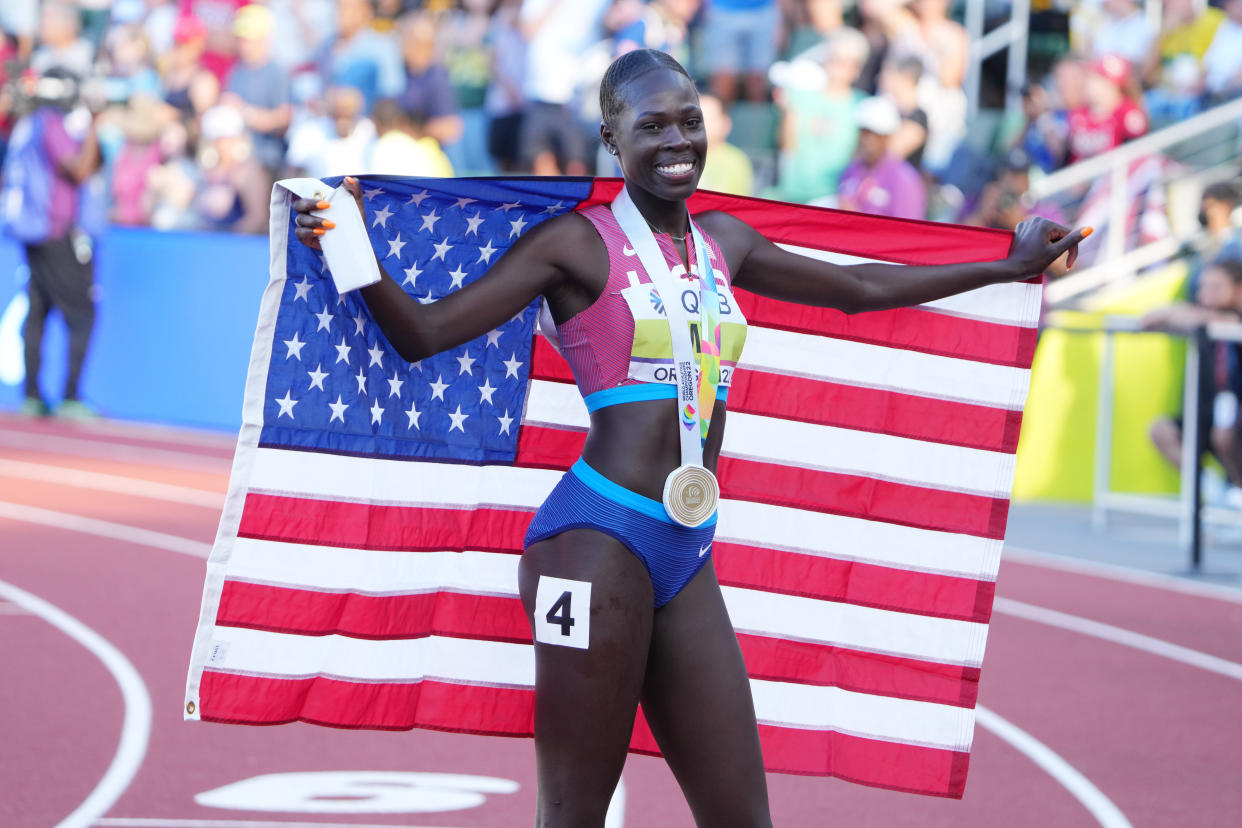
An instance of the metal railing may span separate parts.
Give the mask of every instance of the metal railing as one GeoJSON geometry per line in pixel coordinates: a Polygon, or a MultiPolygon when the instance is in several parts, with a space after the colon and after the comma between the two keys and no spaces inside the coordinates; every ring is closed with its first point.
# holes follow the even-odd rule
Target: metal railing
{"type": "Polygon", "coordinates": [[[1204,436],[1199,435],[1200,373],[1201,353],[1210,351],[1209,345],[1220,342],[1242,344],[1242,322],[1215,322],[1187,332],[1150,331],[1140,328],[1138,318],[1130,316],[1108,316],[1098,326],[1059,324],[1054,314],[1046,328],[1072,334],[1104,334],[1099,371],[1095,427],[1091,520],[1093,530],[1105,531],[1110,512],[1124,512],[1174,518],[1178,521],[1179,543],[1188,555],[1192,569],[1199,570],[1202,565],[1202,530],[1204,523],[1242,525],[1242,512],[1203,504],[1202,481],[1204,436]],[[1110,483],[1112,454],[1115,345],[1116,334],[1136,334],[1185,336],[1187,344],[1182,416],[1182,443],[1179,492],[1176,497],[1111,491],[1110,483]]]}

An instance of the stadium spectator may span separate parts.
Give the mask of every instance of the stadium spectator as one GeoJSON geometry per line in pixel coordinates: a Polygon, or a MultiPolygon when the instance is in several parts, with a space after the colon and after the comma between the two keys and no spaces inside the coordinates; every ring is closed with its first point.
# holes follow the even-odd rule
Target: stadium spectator
{"type": "Polygon", "coordinates": [[[1193,238],[1182,252],[1186,256],[1189,274],[1188,293],[1193,296],[1197,288],[1199,275],[1206,266],[1224,260],[1242,260],[1242,230],[1235,216],[1242,203],[1242,189],[1236,181],[1228,180],[1215,182],[1206,186],[1202,192],[1198,220],[1202,232],[1193,238]]]}
{"type": "Polygon", "coordinates": [[[741,195],[751,195],[754,191],[754,171],[752,162],[744,151],[726,141],[733,125],[719,100],[710,94],[701,94],[699,98],[708,149],[699,183],[699,188],[741,195]]]}
{"type": "Polygon", "coordinates": [[[880,92],[895,103],[902,118],[902,124],[891,139],[889,149],[893,154],[905,159],[916,168],[920,169],[928,132],[928,117],[919,104],[918,86],[923,70],[923,63],[912,56],[903,59],[891,61],[882,68],[879,80],[880,92]]]}
{"type": "Polygon", "coordinates": [[[111,102],[122,102],[139,93],[155,95],[159,93],[159,76],[155,69],[155,62],[146,33],[138,23],[126,23],[113,27],[105,33],[103,45],[105,66],[107,74],[104,95],[111,102]]]}
{"type": "Polygon", "coordinates": [[[1028,83],[1023,85],[1021,93],[1024,124],[1013,141],[1013,147],[1023,150],[1035,166],[1046,174],[1062,167],[1066,159],[1068,130],[1068,113],[1055,107],[1053,97],[1042,83],[1028,83]]]}
{"type": "Polygon", "coordinates": [[[25,355],[25,398],[21,412],[37,417],[51,411],[40,389],[41,353],[46,318],[54,308],[60,311],[69,329],[68,365],[62,400],[55,413],[71,418],[86,418],[94,415],[79,399],[79,382],[95,319],[92,242],[83,227],[82,189],[103,161],[93,116],[78,104],[81,80],[63,66],[52,66],[34,88],[34,108],[16,124],[5,158],[3,204],[6,231],[23,243],[29,271],[29,308],[23,331],[25,355]]]}
{"type": "Polygon", "coordinates": [[[1223,7],[1226,16],[1217,29],[1203,59],[1205,72],[1204,87],[1211,101],[1218,102],[1235,97],[1242,92],[1242,0],[1224,0],[1223,7]]]}
{"type": "Polygon", "coordinates": [[[313,70],[316,57],[325,47],[326,42],[335,35],[336,23],[335,0],[265,0],[265,4],[279,23],[278,34],[271,43],[273,61],[292,74],[313,70]]]}
{"type": "Polygon", "coordinates": [[[180,12],[183,17],[192,16],[202,23],[205,35],[204,51],[200,60],[202,67],[212,73],[218,82],[223,84],[236,59],[235,40],[232,27],[236,11],[248,4],[251,0],[181,0],[180,12]]]}
{"type": "Polygon", "coordinates": [[[1087,36],[1089,48],[1085,51],[1090,57],[1101,58],[1110,55],[1117,55],[1136,65],[1141,65],[1148,55],[1156,35],[1141,4],[1132,0],[1102,0],[1099,11],[1102,12],[1087,36]]]}
{"type": "MultiPolygon", "coordinates": [[[[977,203],[972,211],[961,219],[962,223],[1012,231],[1025,217],[1038,216],[1062,224],[1067,218],[1056,204],[1048,200],[1032,201],[1030,194],[1030,172],[1033,165],[1029,156],[1021,148],[1013,148],[1002,158],[992,179],[983,189],[977,203]]],[[[1065,258],[1061,257],[1052,263],[1046,272],[1053,279],[1063,275],[1068,271],[1065,258]]]]}
{"type": "Polygon", "coordinates": [[[523,0],[519,15],[520,26],[527,41],[524,93],[527,103],[521,127],[520,146],[524,166],[538,175],[585,175],[592,152],[587,134],[578,122],[573,108],[582,70],[582,59],[591,45],[599,39],[601,22],[608,0],[523,0]]]}
{"type": "Polygon", "coordinates": [[[869,97],[860,102],[856,110],[858,130],[858,147],[854,159],[842,174],[837,192],[839,207],[877,215],[918,219],[924,219],[926,208],[926,191],[922,177],[908,162],[887,151],[890,138],[900,128],[901,118],[895,105],[884,97],[869,97]]]}
{"type": "MultiPolygon", "coordinates": [[[[1197,414],[1197,440],[1200,453],[1211,451],[1225,469],[1228,486],[1223,497],[1225,504],[1242,509],[1242,459],[1239,455],[1237,401],[1242,395],[1242,375],[1239,346],[1221,342],[1200,355],[1197,414]]],[[[1214,321],[1238,322],[1242,317],[1242,261],[1227,260],[1208,266],[1201,275],[1192,302],[1171,305],[1153,310],[1142,318],[1143,329],[1187,333],[1214,321]]],[[[1184,416],[1159,417],[1149,428],[1150,437],[1162,456],[1176,467],[1180,467],[1184,434],[1184,416]]]]}
{"type": "Polygon", "coordinates": [[[8,0],[0,5],[0,30],[12,38],[13,57],[23,65],[29,59],[34,47],[38,30],[39,16],[39,0],[8,0]]]}
{"type": "MultiPolygon", "coordinates": [[[[196,111],[191,90],[199,76],[208,74],[200,62],[206,46],[206,27],[194,16],[183,16],[178,19],[174,27],[172,48],[157,58],[157,67],[164,100],[184,116],[195,116],[202,111],[196,111]]],[[[211,84],[218,89],[218,81],[211,75],[211,84]]]]}
{"type": "Polygon", "coordinates": [[[1084,89],[1085,104],[1069,113],[1068,154],[1071,163],[1101,154],[1147,132],[1148,120],[1137,100],[1137,86],[1129,62],[1116,54],[1093,60],[1087,73],[1084,89]]]}
{"type": "Polygon", "coordinates": [[[356,173],[368,165],[376,135],[374,124],[364,113],[365,102],[361,91],[351,86],[335,86],[325,91],[323,114],[314,115],[301,122],[291,131],[286,161],[299,174],[317,178],[356,173]]]}
{"type": "Polygon", "coordinates": [[[765,102],[768,96],[767,74],[776,57],[780,17],[776,0],[712,0],[705,12],[701,61],[709,77],[709,88],[727,108],[740,97],[753,102],[765,102]],[[742,95],[739,97],[739,77],[742,81],[742,95]]]}
{"type": "Polygon", "coordinates": [[[436,139],[425,132],[425,121],[416,113],[408,113],[395,99],[380,99],[373,108],[371,118],[375,126],[377,136],[366,171],[374,174],[431,177],[452,177],[455,170],[436,139]]]}
{"type": "Polygon", "coordinates": [[[251,233],[266,233],[268,229],[268,210],[272,179],[257,159],[240,109],[221,103],[205,112],[202,119],[199,159],[202,172],[201,185],[196,195],[194,209],[206,221],[206,229],[222,232],[251,233]]]}
{"type": "Polygon", "coordinates": [[[90,74],[95,52],[94,46],[81,35],[81,14],[72,3],[56,0],[49,0],[42,5],[40,12],[37,44],[31,56],[31,68],[37,75],[45,75],[55,67],[64,68],[78,78],[87,78],[90,74]]]}
{"type": "Polygon", "coordinates": [[[394,97],[400,95],[405,87],[406,81],[400,50],[392,37],[380,33],[373,28],[374,10],[372,0],[337,0],[337,38],[325,43],[316,61],[325,86],[353,86],[361,92],[363,100],[362,113],[368,113],[374,101],[381,97],[394,97]]]}
{"type": "Polygon", "coordinates": [[[258,160],[273,174],[279,169],[286,151],[285,138],[292,116],[291,92],[287,73],[272,60],[270,47],[274,28],[274,19],[269,9],[252,3],[238,11],[234,24],[239,60],[230,73],[222,100],[241,111],[258,160]]]}
{"type": "Polygon", "coordinates": [[[424,132],[438,142],[442,147],[456,143],[462,136],[463,122],[458,112],[455,95],[446,67],[436,57],[437,24],[428,12],[415,12],[401,18],[398,27],[400,37],[404,76],[404,88],[398,97],[401,106],[409,113],[418,113],[425,122],[424,132]]]}
{"type": "Polygon", "coordinates": [[[894,8],[901,5],[903,0],[858,0],[859,23],[858,28],[866,36],[869,47],[869,56],[855,85],[867,95],[875,95],[878,90],[878,80],[882,65],[887,58],[889,46],[889,22],[892,18],[894,8]]]}
{"type": "Polygon", "coordinates": [[[460,175],[494,175],[495,167],[487,148],[487,129],[488,117],[485,104],[492,73],[491,56],[487,39],[494,0],[462,0],[459,8],[449,10],[440,20],[437,44],[450,81],[456,106],[462,125],[460,139],[443,147],[460,175]]]}
{"type": "Polygon", "coordinates": [[[636,48],[649,48],[664,51],[683,63],[689,62],[689,37],[690,25],[702,6],[701,0],[652,0],[647,4],[639,6],[639,13],[626,25],[618,29],[613,36],[614,44],[613,55],[619,55],[636,48]]]}
{"type": "Polygon", "coordinates": [[[150,200],[147,194],[149,176],[152,170],[162,162],[158,140],[162,125],[167,119],[161,111],[160,101],[150,93],[140,92],[129,99],[121,116],[120,125],[124,140],[117,157],[111,164],[112,222],[125,225],[146,225],[150,218],[150,200]]]}
{"type": "Polygon", "coordinates": [[[165,125],[159,134],[160,163],[149,171],[145,194],[147,201],[145,211],[150,217],[151,226],[160,230],[201,230],[201,223],[192,206],[200,183],[200,171],[190,151],[190,134],[183,120],[177,119],[165,125]]]}
{"type": "Polygon", "coordinates": [[[865,37],[856,30],[844,27],[817,49],[804,54],[788,64],[777,64],[772,72],[776,99],[782,117],[780,147],[781,152],[776,195],[785,200],[806,203],[832,198],[837,192],[840,176],[850,163],[858,141],[857,108],[865,96],[853,86],[866,59],[868,49],[865,37]]]}
{"type": "Polygon", "coordinates": [[[1214,7],[1195,8],[1198,4],[1193,0],[1164,0],[1162,26],[1158,39],[1150,50],[1143,67],[1144,82],[1148,89],[1145,95],[1146,108],[1155,127],[1179,121],[1202,109],[1204,64],[1203,59],[1224,17],[1222,10],[1214,7]]]}
{"type": "Polygon", "coordinates": [[[487,133],[488,151],[501,173],[514,173],[520,169],[521,149],[519,141],[523,111],[526,105],[523,89],[526,60],[526,42],[519,27],[518,14],[522,0],[501,0],[489,23],[488,41],[490,45],[491,78],[485,101],[485,108],[488,118],[487,133]]]}
{"type": "Polygon", "coordinates": [[[821,43],[845,25],[844,12],[844,5],[841,0],[803,0],[795,3],[789,27],[789,31],[782,54],[785,59],[792,59],[821,43]]]}

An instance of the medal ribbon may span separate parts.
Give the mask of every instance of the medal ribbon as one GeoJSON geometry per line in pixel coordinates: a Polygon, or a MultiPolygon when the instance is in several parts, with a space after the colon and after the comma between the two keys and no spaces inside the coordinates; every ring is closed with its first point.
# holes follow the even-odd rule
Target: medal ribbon
{"type": "Polygon", "coordinates": [[[658,246],[652,231],[623,187],[611,206],[619,224],[661,296],[669,323],[678,390],[680,432],[683,463],[702,466],[702,450],[709,428],[720,378],[721,334],[719,299],[709,253],[701,228],[691,222],[697,264],[699,271],[699,355],[695,357],[690,328],[690,319],[681,302],[682,291],[658,246]],[[697,388],[692,374],[697,361],[699,369],[697,388]]]}

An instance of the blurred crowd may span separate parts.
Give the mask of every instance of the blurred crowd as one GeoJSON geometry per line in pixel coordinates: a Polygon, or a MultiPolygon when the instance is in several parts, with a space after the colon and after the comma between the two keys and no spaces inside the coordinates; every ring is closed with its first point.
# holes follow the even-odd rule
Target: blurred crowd
{"type": "MultiPolygon", "coordinates": [[[[1064,21],[1065,49],[1021,88],[1022,116],[985,147],[972,140],[965,90],[970,46],[958,6],[943,0],[82,0],[5,0],[0,6],[0,143],[20,118],[48,100],[35,89],[49,73],[76,81],[60,105],[89,107],[98,142],[111,222],[168,229],[264,232],[271,183],[280,177],[372,173],[435,176],[506,174],[616,174],[615,162],[599,150],[597,87],[609,60],[636,46],[663,49],[678,58],[701,84],[710,148],[702,187],[889,215],[957,221],[1007,228],[1031,212],[1076,221],[1028,198],[1030,179],[1092,156],[1242,92],[1242,0],[1223,0],[1220,8],[1191,0],[1164,0],[1160,25],[1134,0],[1038,4],[1064,21]]],[[[1007,3],[987,4],[1003,17],[1007,3]]]]}

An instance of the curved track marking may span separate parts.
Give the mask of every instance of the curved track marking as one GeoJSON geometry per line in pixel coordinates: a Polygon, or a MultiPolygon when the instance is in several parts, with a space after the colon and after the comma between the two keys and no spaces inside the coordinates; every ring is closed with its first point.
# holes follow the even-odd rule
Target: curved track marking
{"type": "Polygon", "coordinates": [[[994,600],[994,611],[1090,636],[1157,655],[1201,669],[1213,672],[1238,680],[1242,680],[1242,665],[1196,650],[1104,623],[1046,608],[997,596],[994,600]]]}
{"type": "Polygon", "coordinates": [[[118,748],[106,772],[89,796],[59,824],[58,828],[88,828],[116,802],[132,781],[145,756],[151,728],[152,706],[148,691],[137,670],[117,648],[89,627],[48,602],[0,579],[0,596],[38,616],[83,646],[99,659],[113,676],[121,690],[125,711],[118,748]]]}
{"type": "Polygon", "coordinates": [[[1073,795],[1104,828],[1131,828],[1131,823],[1114,803],[1097,788],[1080,772],[1044,744],[989,709],[979,705],[976,709],[976,720],[979,725],[992,732],[1027,756],[1073,795]]]}
{"type": "Polygon", "coordinates": [[[1073,559],[1060,555],[1005,544],[1002,560],[1010,559],[1017,563],[1120,581],[1147,587],[1169,590],[1199,597],[1208,597],[1229,602],[1242,604],[1242,589],[1195,581],[1185,577],[1141,570],[1114,564],[1073,559]]]}
{"type": "Polygon", "coordinates": [[[0,475],[23,479],[142,497],[219,510],[223,508],[225,497],[224,493],[151,481],[145,479],[73,469],[67,467],[0,459],[0,475]]]}
{"type": "Polygon", "coordinates": [[[99,536],[166,550],[205,559],[210,554],[211,544],[160,532],[91,518],[4,501],[0,501],[0,518],[32,523],[99,536]]]}
{"type": "Polygon", "coordinates": [[[116,443],[104,443],[96,439],[55,436],[43,434],[32,435],[0,430],[0,447],[46,454],[58,454],[78,458],[82,457],[169,466],[180,469],[199,470],[228,470],[231,460],[225,457],[213,457],[207,454],[116,443]]]}

